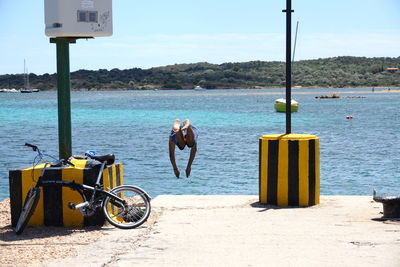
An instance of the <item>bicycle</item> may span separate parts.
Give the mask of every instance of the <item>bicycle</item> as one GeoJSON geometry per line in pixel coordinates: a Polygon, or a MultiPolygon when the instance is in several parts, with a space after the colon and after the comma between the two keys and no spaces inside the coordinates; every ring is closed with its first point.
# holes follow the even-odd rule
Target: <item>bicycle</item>
{"type": "Polygon", "coordinates": [[[77,204],[72,203],[68,203],[68,207],[72,210],[79,210],[83,216],[91,216],[95,214],[98,209],[101,209],[107,221],[112,225],[118,228],[125,229],[133,229],[143,224],[149,217],[151,210],[150,202],[151,198],[144,190],[139,187],[130,185],[122,185],[114,188],[109,191],[104,189],[100,183],[105,166],[113,164],[115,160],[115,156],[111,154],[100,156],[85,154],[88,158],[99,161],[101,163],[98,175],[94,187],[74,182],[50,180],[42,180],[47,169],[51,167],[59,167],[70,166],[74,167],[73,163],[65,159],[58,160],[54,163],[50,163],[43,158],[48,157],[54,158],[49,155],[45,154],[36,146],[31,144],[25,143],[25,145],[31,148],[38,153],[33,163],[33,170],[40,162],[44,163],[43,169],[34,186],[29,190],[25,199],[22,210],[15,228],[16,234],[21,234],[28,223],[39,201],[41,191],[40,187],[49,186],[56,186],[67,187],[78,192],[82,198],[82,202],[77,204]],[[88,200],[84,193],[91,196],[88,200]]]}

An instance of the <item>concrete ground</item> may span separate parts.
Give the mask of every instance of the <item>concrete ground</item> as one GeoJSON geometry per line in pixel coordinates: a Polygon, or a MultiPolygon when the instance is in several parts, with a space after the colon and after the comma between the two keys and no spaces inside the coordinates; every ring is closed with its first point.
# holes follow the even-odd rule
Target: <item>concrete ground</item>
{"type": "Polygon", "coordinates": [[[400,267],[400,221],[381,221],[382,204],[374,202],[370,196],[321,196],[321,205],[305,208],[280,208],[258,204],[258,196],[217,196],[167,195],[159,196],[152,201],[153,215],[147,225],[134,230],[122,230],[114,228],[105,228],[108,234],[97,241],[81,249],[75,257],[50,262],[45,266],[364,266],[400,267]]]}

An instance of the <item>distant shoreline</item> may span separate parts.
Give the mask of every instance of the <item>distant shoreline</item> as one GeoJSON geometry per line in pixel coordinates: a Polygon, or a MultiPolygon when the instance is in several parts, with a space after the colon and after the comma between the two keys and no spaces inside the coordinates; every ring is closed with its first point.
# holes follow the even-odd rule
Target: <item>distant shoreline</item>
{"type": "MultiPolygon", "coordinates": [[[[233,89],[237,88],[248,89],[268,89],[285,88],[286,81],[285,74],[285,63],[274,61],[250,61],[244,62],[214,64],[202,62],[187,64],[177,64],[146,69],[135,68],[125,69],[111,69],[87,70],[81,69],[70,73],[70,84],[74,91],[82,89],[89,90],[156,90],[193,89],[197,87],[209,89],[233,89]]],[[[296,61],[295,68],[292,77],[293,88],[299,87],[310,88],[348,88],[352,87],[380,88],[400,87],[400,57],[395,58],[379,57],[372,58],[344,56],[345,57],[334,57],[321,59],[296,61]]],[[[38,75],[30,73],[30,86],[44,91],[57,89],[57,73],[38,75]]],[[[0,88],[20,88],[24,86],[24,76],[20,74],[6,74],[0,76],[0,88]]]]}
{"type": "MultiPolygon", "coordinates": [[[[189,93],[208,94],[206,93],[212,91],[215,93],[219,91],[228,90],[243,90],[247,92],[242,92],[242,94],[247,95],[285,95],[287,89],[280,87],[272,87],[270,88],[222,88],[198,90],[192,89],[122,89],[95,89],[91,90],[83,89],[71,89],[71,92],[139,92],[162,91],[178,91],[182,93],[189,93]]],[[[339,95],[339,99],[341,94],[396,94],[400,93],[400,87],[386,87],[355,87],[333,88],[311,87],[292,88],[291,93],[293,95],[307,95],[324,96],[328,96],[334,94],[339,95]],[[303,91],[308,90],[310,91],[303,91]]],[[[39,92],[56,92],[57,90],[52,89],[50,90],[42,90],[39,92]]],[[[18,92],[8,93],[9,94],[21,94],[18,92]]],[[[7,93],[3,91],[0,95],[7,93]]]]}
{"type": "MultiPolygon", "coordinates": [[[[336,87],[322,87],[314,86],[312,87],[292,87],[292,92],[304,89],[316,89],[314,90],[322,89],[326,89],[342,91],[350,89],[371,89],[369,90],[361,91],[357,91],[357,93],[362,92],[369,92],[373,93],[373,88],[375,92],[384,93],[400,93],[400,87],[390,87],[386,86],[372,87],[344,87],[340,88],[336,87]]],[[[176,91],[198,91],[193,89],[166,89],[162,88],[156,89],[158,88],[152,89],[115,89],[106,88],[102,89],[71,89],[72,92],[88,92],[93,91],[95,92],[100,91],[98,92],[104,91],[108,92],[117,91],[176,91]]],[[[201,91],[208,91],[229,90],[286,90],[286,87],[262,87],[258,88],[250,87],[243,87],[239,88],[215,88],[209,89],[205,88],[201,91]]],[[[48,90],[42,90],[42,92],[46,92],[57,91],[57,89],[52,89],[48,90]]]]}

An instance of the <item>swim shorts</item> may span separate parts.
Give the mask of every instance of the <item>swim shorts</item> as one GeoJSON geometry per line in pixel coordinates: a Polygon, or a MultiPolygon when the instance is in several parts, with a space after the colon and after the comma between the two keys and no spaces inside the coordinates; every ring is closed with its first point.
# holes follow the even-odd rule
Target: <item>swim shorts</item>
{"type": "MultiPolygon", "coordinates": [[[[179,146],[177,141],[176,134],[175,132],[171,130],[170,137],[177,147],[181,150],[185,149],[184,148],[179,146]]],[[[197,144],[198,132],[198,128],[193,125],[191,125],[192,131],[193,129],[194,137],[194,144],[197,144]]],[[[186,137],[187,133],[187,129],[186,129],[182,131],[183,136],[186,137]]],[[[181,124],[181,127],[185,126],[184,125],[183,121],[181,124]]]]}

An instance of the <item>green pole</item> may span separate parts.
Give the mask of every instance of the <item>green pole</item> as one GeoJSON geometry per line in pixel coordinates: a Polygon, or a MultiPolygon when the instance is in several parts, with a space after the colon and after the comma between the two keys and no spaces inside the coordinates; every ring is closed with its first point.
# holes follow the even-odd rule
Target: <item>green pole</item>
{"type": "Polygon", "coordinates": [[[59,150],[59,157],[65,159],[69,158],[72,154],[71,114],[70,87],[70,76],[69,53],[69,43],[75,43],[76,39],[74,38],[51,38],[50,41],[52,43],[56,43],[57,57],[57,75],[58,117],[59,150]]]}

